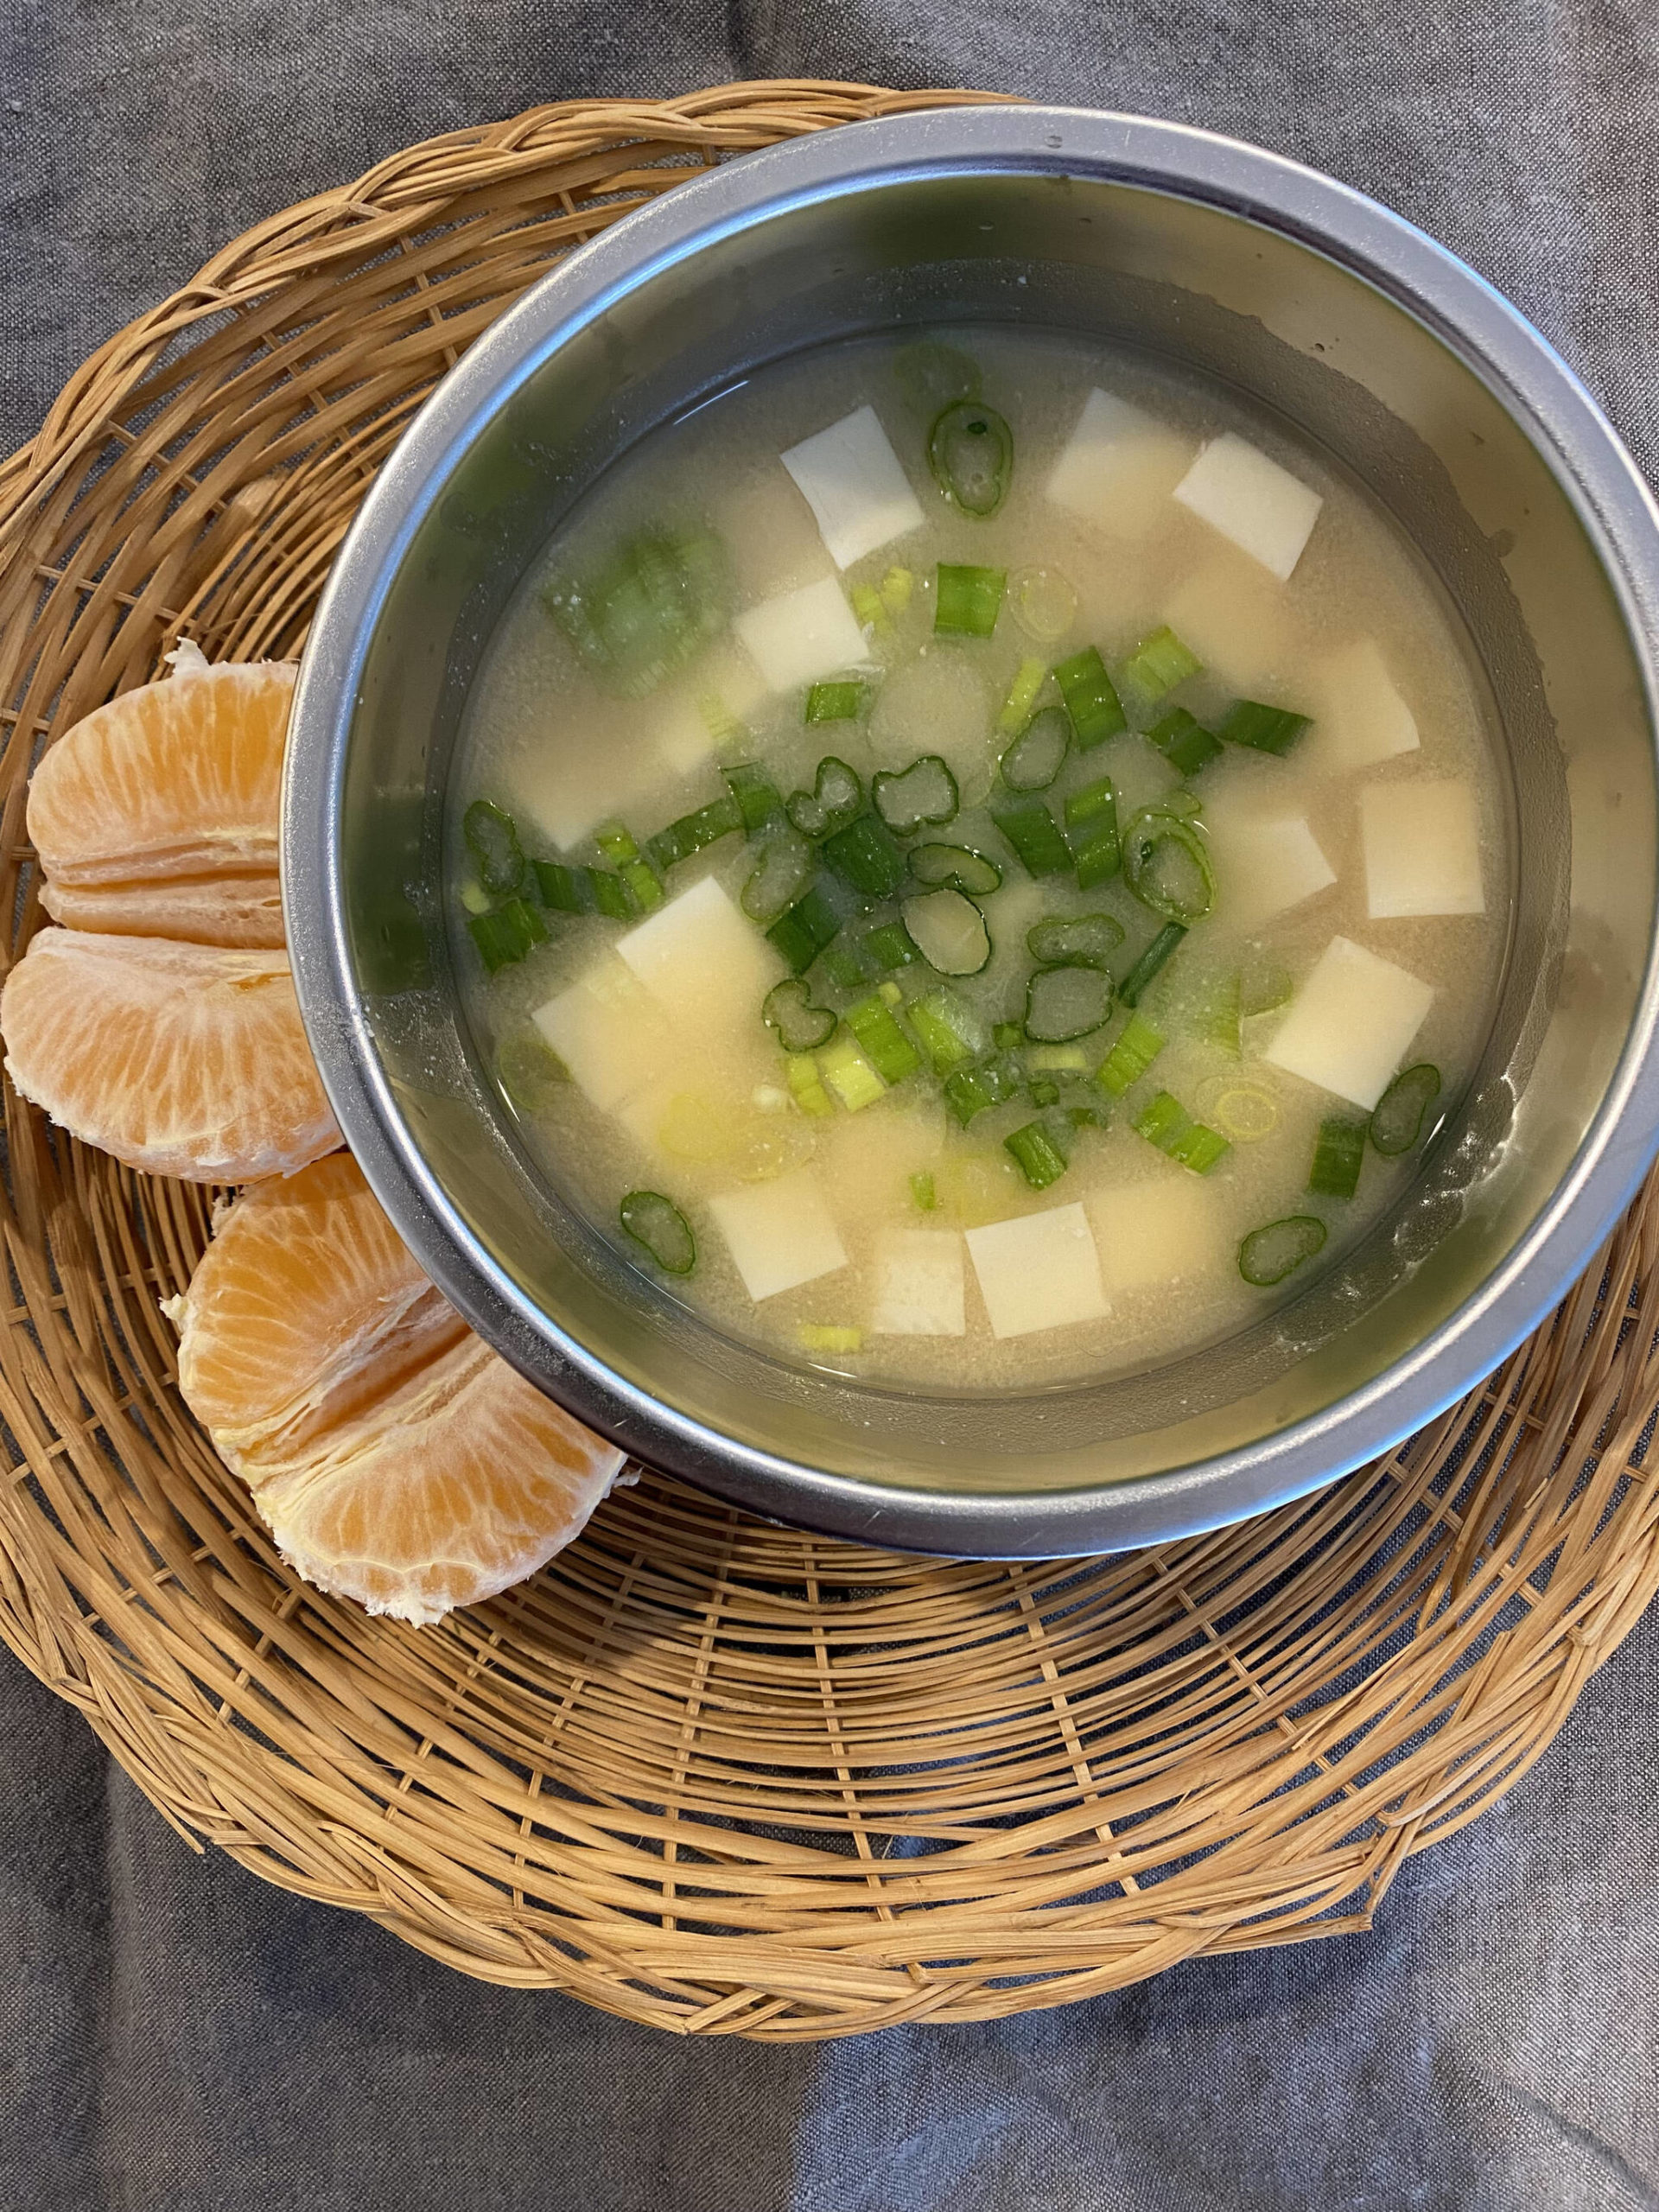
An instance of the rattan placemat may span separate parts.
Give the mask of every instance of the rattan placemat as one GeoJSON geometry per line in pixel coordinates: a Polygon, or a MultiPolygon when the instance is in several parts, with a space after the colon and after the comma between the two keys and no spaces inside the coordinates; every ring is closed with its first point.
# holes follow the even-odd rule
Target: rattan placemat
{"type": "MultiPolygon", "coordinates": [[[[207,1193],[137,1176],[58,1136],[6,1086],[5,1243],[11,1273],[0,1365],[10,1465],[0,1484],[0,1634],[43,1681],[75,1705],[168,1820],[283,1886],[359,1911],[468,1974],[569,1990],[607,2010],[681,2030],[786,2038],[1009,2013],[1116,1987],[1194,1955],[1363,1928],[1405,1855],[1466,1822],[1538,1756],[1659,1584],[1659,1507],[1639,1452],[1659,1391],[1649,1291],[1659,1216],[1651,1185],[1567,1306],[1491,1382],[1408,1446],[1310,1502],[1222,1533],[1123,1558],[1043,1564],[934,1563],[773,1529],[649,1474],[531,1584],[429,1630],[370,1619],[300,1585],[181,1405],[162,1299],[182,1287],[207,1233],[207,1193]]],[[[977,96],[784,82],[724,87],[671,104],[571,102],[421,145],[251,232],[85,365],[30,447],[0,470],[0,788],[13,956],[37,920],[22,824],[26,779],[41,741],[156,667],[181,632],[219,658],[296,652],[329,561],[366,485],[415,408],[467,343],[564,250],[721,155],[852,118],[977,96]]]]}

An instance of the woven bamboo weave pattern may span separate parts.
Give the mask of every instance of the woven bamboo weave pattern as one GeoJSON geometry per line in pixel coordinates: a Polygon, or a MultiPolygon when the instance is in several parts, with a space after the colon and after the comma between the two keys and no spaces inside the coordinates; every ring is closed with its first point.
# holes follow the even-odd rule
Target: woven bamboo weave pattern
{"type": "MultiPolygon", "coordinates": [[[[775,1529],[650,1474],[607,1503],[582,1538],[530,1585],[425,1631],[367,1618],[301,1586],[180,1403],[162,1299],[182,1288],[207,1237],[211,1193],[133,1175],[54,1134],[6,1087],[8,1285],[0,1344],[0,1636],[87,1720],[174,1827],[293,1891],[360,1911],[462,1971],[505,1983],[559,1986],[612,2011],[684,2031],[790,2038],[1005,2014],[1115,1988],[1195,1955],[1363,1928],[1406,1855],[1464,1824],[1539,1755],[1659,1584],[1659,1502],[1642,1450],[1659,1390],[1652,1285],[1659,1204],[1650,1185],[1566,1306],[1480,1390],[1398,1452],[1309,1502],[1225,1532],[1122,1559],[1019,1565],[925,1562],[775,1529]]],[[[0,779],[11,957],[37,923],[23,794],[41,746],[99,702],[150,677],[181,633],[217,658],[294,653],[355,505],[411,413],[470,341],[563,251],[697,167],[796,132],[967,95],[782,82],[726,87],[669,104],[575,103],[429,143],[259,226],[84,365],[32,445],[0,468],[0,779]]]]}

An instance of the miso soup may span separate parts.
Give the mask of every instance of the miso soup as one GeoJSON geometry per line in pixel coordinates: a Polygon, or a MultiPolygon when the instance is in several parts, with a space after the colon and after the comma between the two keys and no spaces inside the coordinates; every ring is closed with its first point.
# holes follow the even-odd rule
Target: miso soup
{"type": "Polygon", "coordinates": [[[945,1392],[1025,1387],[1156,1363],[1246,1325],[1315,1278],[1399,1198],[1483,1047],[1510,910],[1505,800],[1480,676],[1449,606],[1386,514],[1323,455],[1227,393],[1130,354],[999,327],[838,346],[772,367],[639,442],[555,532],[489,645],[457,753],[449,845],[458,961],[479,1042],[543,1169],[640,1271],[728,1329],[799,1361],[945,1392]]]}

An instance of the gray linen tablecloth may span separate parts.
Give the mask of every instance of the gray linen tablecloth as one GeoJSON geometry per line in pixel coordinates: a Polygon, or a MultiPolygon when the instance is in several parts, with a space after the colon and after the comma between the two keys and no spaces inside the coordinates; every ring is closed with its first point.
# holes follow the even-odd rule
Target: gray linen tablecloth
{"type": "MultiPolygon", "coordinates": [[[[1406,1868],[1370,1937],[1192,1965],[1120,1996],[983,2029],[919,2028],[819,2048],[686,2043],[608,2019],[555,1996],[505,1993],[464,1981],[361,1921],[283,1897],[221,1859],[189,1856],[70,1713],[0,1654],[0,2208],[4,2212],[416,2212],[549,2207],[562,2212],[1620,2212],[1659,2205],[1659,1633],[1651,1618],[1599,1680],[1538,1770],[1481,1824],[1406,1868]]],[[[614,12],[592,0],[367,0],[350,8],[304,0],[4,0],[0,8],[0,445],[18,443],[84,353],[246,225],[421,137],[559,97],[677,92],[735,76],[808,74],[912,86],[965,82],[1199,122],[1304,159],[1375,194],[1446,241],[1529,311],[1595,390],[1650,472],[1659,464],[1659,17],[1639,0],[1331,0],[1319,10],[1232,0],[939,0],[925,16],[894,0],[665,0],[614,12]]]]}

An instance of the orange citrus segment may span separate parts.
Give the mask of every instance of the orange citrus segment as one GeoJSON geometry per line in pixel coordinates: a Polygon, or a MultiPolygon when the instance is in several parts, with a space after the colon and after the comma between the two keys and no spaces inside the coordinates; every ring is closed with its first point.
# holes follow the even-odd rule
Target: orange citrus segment
{"type": "Polygon", "coordinates": [[[480,1342],[416,1268],[349,1156],[342,1154],[246,1193],[228,1211],[185,1296],[169,1309],[181,1327],[180,1388],[224,1457],[246,1480],[285,1557],[318,1586],[418,1624],[493,1594],[535,1571],[577,1532],[620,1470],[624,1455],[577,1424],[480,1342]]]}
{"type": "Polygon", "coordinates": [[[18,1091],[74,1135],[136,1168],[202,1181],[238,1181],[294,1172],[341,1143],[303,1032],[286,954],[48,928],[36,935],[0,995],[0,1019],[10,1076],[18,1091]]]}
{"type": "Polygon", "coordinates": [[[274,872],[96,885],[45,883],[41,900],[51,918],[69,927],[85,931],[174,938],[196,943],[248,948],[279,949],[286,944],[279,880],[274,872]]]}

